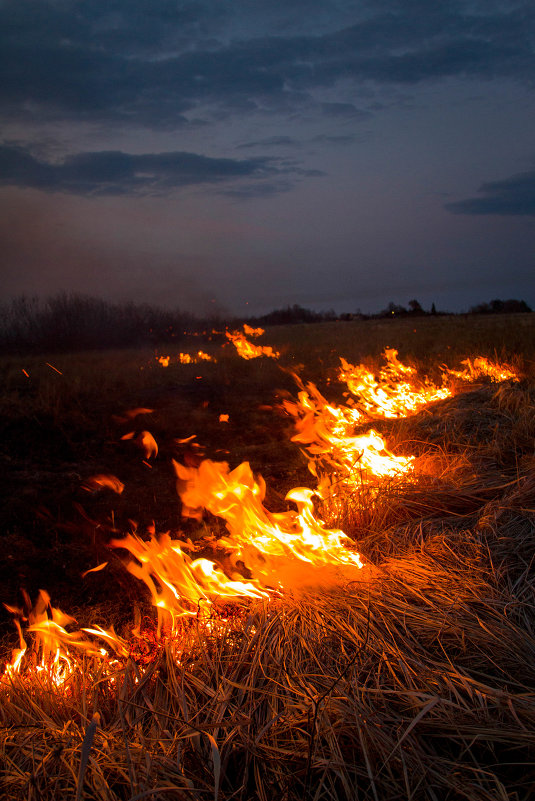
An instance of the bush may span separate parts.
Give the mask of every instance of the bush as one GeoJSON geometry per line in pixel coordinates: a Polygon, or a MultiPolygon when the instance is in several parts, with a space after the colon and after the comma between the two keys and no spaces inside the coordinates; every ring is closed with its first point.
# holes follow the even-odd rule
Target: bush
{"type": "Polygon", "coordinates": [[[167,342],[177,342],[183,337],[186,330],[192,331],[201,328],[203,323],[189,313],[178,310],[168,311],[147,304],[113,303],[97,298],[74,294],[61,293],[44,301],[24,296],[14,299],[1,315],[0,334],[0,348],[24,351],[57,351],[130,347],[167,342]]]}

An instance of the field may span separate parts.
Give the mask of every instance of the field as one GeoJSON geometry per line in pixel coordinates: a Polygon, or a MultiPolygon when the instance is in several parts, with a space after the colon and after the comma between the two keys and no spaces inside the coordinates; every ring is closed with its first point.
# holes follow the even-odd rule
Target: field
{"type": "Polygon", "coordinates": [[[41,666],[43,651],[28,649],[19,672],[8,670],[0,684],[1,768],[6,799],[218,799],[222,801],[319,799],[521,801],[535,794],[535,585],[532,566],[535,552],[535,314],[411,318],[272,327],[256,342],[272,346],[281,356],[243,360],[224,337],[192,339],[181,351],[203,351],[217,360],[183,364],[175,351],[92,352],[1,357],[1,411],[4,500],[1,515],[0,587],[1,615],[2,669],[20,643],[12,619],[43,589],[51,596],[40,612],[50,622],[53,606],[76,618],[66,629],[101,626],[121,637],[105,657],[62,640],[67,656],[52,668],[55,645],[41,666]],[[351,436],[373,429],[386,441],[388,453],[410,463],[410,471],[369,478],[361,460],[348,468],[343,446],[312,450],[297,392],[313,397],[309,383],[348,418],[354,401],[339,375],[340,357],[378,372],[387,346],[432,386],[442,386],[445,365],[460,372],[463,360],[480,356],[511,367],[520,380],[448,377],[449,396],[407,414],[356,423],[351,436]],[[236,467],[245,461],[267,483],[263,507],[252,489],[250,507],[291,534],[298,525],[285,494],[296,487],[329,487],[314,503],[314,520],[347,535],[337,564],[259,554],[247,515],[214,494],[203,505],[209,511],[188,515],[188,478],[178,485],[172,459],[195,473],[203,459],[236,467]],[[253,597],[221,597],[186,608],[175,599],[175,619],[155,612],[147,586],[126,569],[127,549],[110,545],[131,531],[144,543],[166,532],[186,543],[184,552],[217,562],[223,578],[251,583],[253,597]],[[148,430],[158,445],[156,456],[138,435],[148,430]],[[356,549],[365,565],[361,570],[343,560],[356,549]],[[109,477],[116,477],[125,488],[115,492],[109,477]],[[301,423],[301,441],[291,441],[301,423]]]}

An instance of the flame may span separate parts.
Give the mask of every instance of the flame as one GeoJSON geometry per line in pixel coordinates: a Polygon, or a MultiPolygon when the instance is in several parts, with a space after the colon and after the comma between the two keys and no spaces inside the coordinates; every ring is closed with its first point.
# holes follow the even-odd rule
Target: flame
{"type": "MultiPolygon", "coordinates": [[[[215,358],[209,354],[199,349],[194,355],[184,352],[180,352],[178,355],[178,362],[181,364],[196,364],[200,362],[207,361],[217,362],[215,358]]],[[[168,367],[171,362],[171,356],[161,356],[156,358],[162,367],[168,367]]]]}
{"type": "Polygon", "coordinates": [[[512,366],[505,363],[501,364],[497,362],[493,362],[485,357],[477,357],[472,360],[468,358],[460,363],[466,366],[462,371],[456,371],[451,369],[445,368],[445,373],[465,381],[473,381],[483,377],[488,377],[494,382],[501,382],[511,380],[515,382],[519,382],[519,377],[517,372],[512,366]]]}
{"type": "Polygon", "coordinates": [[[353,365],[341,358],[340,380],[345,382],[350,392],[356,397],[359,408],[371,417],[394,418],[404,417],[419,410],[431,402],[449,397],[452,391],[446,387],[437,387],[426,378],[419,380],[415,369],[400,362],[397,357],[398,350],[386,348],[383,354],[387,365],[381,369],[377,378],[365,365],[353,365]]]}
{"type": "MultiPolygon", "coordinates": [[[[240,356],[244,359],[248,360],[264,356],[271,358],[278,359],[280,354],[270,346],[258,346],[248,341],[244,333],[237,331],[231,332],[227,330],[225,333],[226,337],[232,342],[240,356]]],[[[258,336],[264,333],[263,329],[253,329],[244,323],[244,332],[254,336],[258,336]]]]}
{"type": "Polygon", "coordinates": [[[150,591],[152,602],[158,612],[158,637],[163,628],[174,631],[177,618],[196,615],[200,602],[213,603],[214,599],[220,597],[233,598],[246,597],[259,598],[268,597],[268,593],[262,590],[256,583],[243,581],[241,576],[236,579],[228,578],[222,570],[214,562],[204,558],[192,559],[185,551],[189,546],[180,540],[171,538],[168,532],[160,535],[152,534],[149,541],[145,542],[135,534],[130,533],[121,539],[115,539],[110,542],[111,547],[126,549],[133,558],[127,564],[127,568],[131,574],[146,584],[150,591]]]}
{"type": "MultiPolygon", "coordinates": [[[[183,516],[201,520],[206,512],[224,520],[228,534],[203,546],[211,548],[212,559],[200,554],[199,548],[165,533],[157,535],[153,526],[148,543],[134,532],[111,541],[110,546],[128,551],[127,569],[147,586],[158,615],[158,636],[165,630],[175,631],[178,621],[198,614],[201,605],[211,606],[218,598],[265,600],[281,592],[354,576],[365,566],[352,541],[340,530],[327,528],[315,512],[314,497],[327,500],[324,490],[297,487],[285,496],[296,508],[274,514],[265,507],[266,486],[261,476],[255,477],[247,461],[232,470],[226,462],[214,462],[195,452],[185,466],[173,461],[183,516]]],[[[394,349],[384,351],[385,364],[376,375],[363,365],[355,366],[342,359],[339,375],[355,398],[344,405],[330,404],[313,383],[304,384],[296,377],[300,389],[297,401],[284,400],[284,408],[294,418],[296,433],[291,439],[305,447],[311,471],[333,496],[333,486],[359,486],[376,487],[384,480],[413,474],[414,456],[397,456],[388,450],[384,439],[375,429],[359,430],[372,418],[397,418],[414,412],[431,402],[451,395],[451,390],[419,377],[415,369],[400,362],[394,349]]],[[[29,663],[39,672],[45,671],[57,685],[65,682],[74,670],[81,655],[101,660],[128,656],[127,644],[110,629],[98,625],[71,631],[77,621],[51,605],[49,595],[42,590],[33,608],[25,594],[26,610],[5,605],[15,618],[19,641],[3,677],[10,679],[29,663]],[[33,641],[29,647],[23,633],[23,622],[33,641]]],[[[460,372],[443,367],[444,376],[469,381],[488,376],[492,381],[519,380],[513,367],[479,357],[465,360],[460,372]]],[[[258,347],[247,341],[245,335],[260,336],[264,331],[244,325],[244,332],[225,332],[243,358],[279,357],[270,346],[258,347]]],[[[134,440],[147,459],[158,454],[158,445],[149,431],[131,432],[121,438],[134,440]]],[[[94,492],[105,486],[121,494],[124,485],[114,475],[100,474],[88,478],[84,486],[94,492]]],[[[213,359],[201,350],[195,355],[179,354],[180,363],[213,359]]],[[[153,410],[140,408],[123,413],[122,422],[153,410]]],[[[171,357],[158,357],[160,365],[168,367],[171,357]]],[[[106,568],[104,562],[83,575],[106,568]]],[[[228,422],[228,414],[219,415],[220,422],[228,422]]],[[[184,444],[192,440],[193,436],[179,441],[184,444]]]]}
{"type": "Polygon", "coordinates": [[[318,476],[319,472],[334,471],[337,481],[341,480],[352,485],[372,482],[381,479],[410,474],[414,465],[414,457],[397,456],[389,451],[382,436],[373,428],[362,434],[354,433],[356,425],[361,424],[364,418],[361,412],[355,407],[330,405],[314,384],[310,383],[299,392],[297,402],[284,400],[284,409],[295,418],[295,425],[297,432],[291,440],[305,445],[309,461],[309,468],[314,475],[318,476]]]}
{"type": "Polygon", "coordinates": [[[207,353],[199,349],[193,356],[187,353],[179,353],[179,359],[180,363],[185,364],[195,364],[204,361],[217,361],[207,353]]]}
{"type": "Polygon", "coordinates": [[[231,471],[227,463],[206,459],[197,467],[186,467],[174,462],[179,480],[177,490],[186,509],[204,509],[225,520],[229,536],[218,542],[230,552],[231,564],[243,563],[255,580],[261,581],[264,587],[285,589],[300,583],[314,583],[314,577],[307,571],[311,566],[326,567],[363,568],[363,563],[358,553],[352,550],[353,543],[342,531],[327,529],[315,515],[312,498],[319,493],[307,488],[295,488],[287,494],[286,499],[295,502],[298,511],[291,510],[281,513],[273,513],[267,510],[263,503],[266,487],[262,477],[255,479],[249,464],[245,462],[231,471]]]}
{"type": "Polygon", "coordinates": [[[115,476],[111,474],[99,474],[90,477],[85,480],[82,486],[86,491],[94,493],[98,491],[102,488],[108,488],[118,494],[122,494],[125,485],[115,476]]]}
{"type": "Polygon", "coordinates": [[[255,328],[252,327],[247,324],[243,324],[244,333],[249,336],[256,337],[263,335],[266,332],[261,327],[255,328]]]}
{"type": "MultiPolygon", "coordinates": [[[[66,627],[76,623],[75,618],[66,614],[59,609],[51,606],[50,597],[46,591],[40,589],[36,603],[29,610],[26,615],[23,609],[6,605],[7,610],[16,615],[15,624],[19,634],[20,647],[13,651],[11,662],[6,666],[4,678],[9,678],[20,672],[24,657],[28,655],[28,646],[22,634],[21,621],[28,621],[26,631],[34,635],[31,653],[31,661],[36,672],[45,672],[55,684],[62,685],[71,675],[78,656],[82,654],[100,659],[108,656],[108,652],[85,637],[86,632],[106,641],[116,655],[127,656],[128,652],[125,642],[114,633],[113,628],[106,630],[99,626],[94,629],[85,629],[69,632],[66,627]]],[[[25,594],[26,606],[30,606],[29,597],[25,594]]]]}
{"type": "Polygon", "coordinates": [[[136,445],[144,452],[145,458],[150,458],[153,456],[157,456],[158,452],[158,445],[152,434],[148,431],[141,431],[136,436],[135,432],[129,432],[121,437],[122,440],[133,440],[136,445]]]}

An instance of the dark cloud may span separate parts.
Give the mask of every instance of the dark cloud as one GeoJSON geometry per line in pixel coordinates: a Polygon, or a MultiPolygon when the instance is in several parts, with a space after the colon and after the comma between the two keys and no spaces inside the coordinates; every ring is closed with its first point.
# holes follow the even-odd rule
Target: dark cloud
{"type": "Polygon", "coordinates": [[[50,192],[58,191],[82,195],[161,194],[176,188],[198,184],[211,184],[242,179],[262,179],[270,176],[316,174],[302,170],[296,165],[261,157],[242,160],[223,158],[212,158],[188,152],[174,152],[134,155],[118,151],[86,152],[69,156],[59,163],[52,163],[37,159],[22,147],[11,144],[0,146],[0,184],[5,186],[28,187],[50,192]]]}
{"type": "MultiPolygon", "coordinates": [[[[0,51],[4,77],[0,89],[0,101],[6,111],[28,116],[32,108],[50,117],[74,116],[91,119],[122,120],[155,127],[184,124],[197,106],[211,104],[234,112],[311,104],[314,90],[345,80],[407,85],[450,76],[507,77],[533,84],[535,65],[533,41],[535,6],[529,2],[479,7],[474,13],[471,2],[432,3],[416,2],[369,3],[364,17],[348,3],[327,4],[327,14],[321,3],[278,3],[269,13],[259,10],[257,21],[246,3],[194,2],[179,4],[171,0],[52,0],[3,0],[0,4],[0,51]],[[331,22],[321,34],[313,20],[324,21],[330,15],[331,22]],[[308,8],[307,23],[298,24],[308,8]]],[[[330,104],[330,114],[360,113],[349,103],[330,104]]]]}
{"type": "Polygon", "coordinates": [[[446,204],[445,208],[451,212],[458,214],[481,215],[535,216],[535,170],[514,175],[507,179],[500,181],[483,183],[479,189],[481,197],[472,198],[452,203],[446,204]]]}
{"type": "Polygon", "coordinates": [[[353,144],[357,140],[357,136],[353,134],[345,134],[335,135],[321,134],[314,137],[311,141],[314,143],[324,144],[343,145],[353,144]]]}
{"type": "Polygon", "coordinates": [[[221,190],[220,194],[238,200],[246,200],[256,198],[269,198],[289,191],[294,188],[294,183],[286,179],[281,179],[276,181],[261,181],[226,189],[221,190]]]}
{"type": "Polygon", "coordinates": [[[352,104],[351,103],[331,102],[321,103],[321,111],[325,116],[340,119],[358,119],[362,120],[371,116],[369,112],[362,111],[352,104]]]}
{"type": "Polygon", "coordinates": [[[244,143],[237,145],[237,149],[247,149],[261,147],[261,148],[270,147],[277,147],[296,146],[300,144],[299,140],[288,136],[274,136],[244,143]]]}

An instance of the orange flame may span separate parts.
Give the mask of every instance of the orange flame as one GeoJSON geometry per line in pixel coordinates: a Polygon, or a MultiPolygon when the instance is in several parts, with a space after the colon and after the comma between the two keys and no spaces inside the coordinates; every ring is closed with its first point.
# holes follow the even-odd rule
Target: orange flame
{"type": "Polygon", "coordinates": [[[153,456],[157,456],[158,452],[158,446],[152,434],[148,431],[142,431],[137,434],[134,432],[129,432],[121,437],[122,440],[133,440],[136,445],[144,452],[145,458],[150,458],[153,456]]]}
{"type": "MultiPolygon", "coordinates": [[[[83,654],[101,659],[109,656],[106,650],[85,637],[86,632],[105,641],[117,655],[127,656],[128,652],[124,640],[117,636],[112,628],[106,630],[99,626],[94,629],[85,629],[69,632],[66,627],[77,622],[74,618],[51,606],[50,597],[46,591],[40,590],[35,604],[26,615],[23,609],[6,605],[7,610],[16,615],[15,624],[19,633],[20,647],[13,651],[11,662],[7,666],[3,677],[8,678],[20,672],[23,659],[28,654],[28,648],[22,633],[21,621],[28,621],[26,631],[34,635],[31,653],[31,661],[36,672],[45,672],[55,684],[60,685],[66,681],[72,672],[78,654],[83,654]]],[[[30,606],[28,596],[25,594],[26,605],[30,606]]]]}
{"type": "MultiPolygon", "coordinates": [[[[263,356],[271,358],[278,359],[280,354],[270,346],[257,346],[247,340],[244,333],[239,331],[229,332],[228,329],[225,333],[226,337],[232,342],[240,356],[244,359],[249,360],[263,356]]],[[[263,329],[253,329],[244,323],[244,332],[254,336],[258,336],[264,333],[263,329]]]]}
{"type": "Polygon", "coordinates": [[[94,493],[98,491],[102,488],[108,488],[118,494],[122,494],[125,485],[115,476],[110,474],[99,474],[90,477],[85,480],[82,486],[86,491],[94,493]]]}
{"type": "Polygon", "coordinates": [[[243,326],[244,333],[249,336],[256,337],[260,336],[266,332],[260,327],[254,328],[245,323],[243,326]]]}
{"type": "Polygon", "coordinates": [[[306,488],[294,488],[285,497],[296,504],[297,511],[291,510],[281,513],[270,513],[263,504],[266,486],[261,476],[256,481],[249,465],[246,461],[230,472],[227,462],[215,462],[205,459],[198,468],[186,467],[174,462],[179,481],[177,488],[183,504],[188,509],[204,509],[225,520],[229,536],[219,542],[229,550],[232,565],[240,561],[265,588],[289,588],[299,583],[314,583],[314,578],[305,570],[305,566],[359,568],[364,567],[359,554],[350,549],[353,544],[342,531],[327,529],[315,515],[312,497],[318,493],[306,488]]]}
{"type": "Polygon", "coordinates": [[[383,438],[379,433],[372,429],[363,434],[354,434],[355,426],[362,422],[364,415],[356,408],[345,406],[336,406],[329,404],[314,384],[310,383],[298,395],[298,402],[284,400],[284,409],[295,418],[297,432],[291,440],[305,445],[309,461],[309,468],[314,475],[318,475],[320,464],[324,468],[335,472],[337,479],[353,485],[412,473],[415,457],[396,456],[389,451],[383,438]]]}
{"type": "Polygon", "coordinates": [[[378,377],[363,365],[354,366],[341,357],[340,380],[346,383],[349,390],[357,399],[358,406],[371,417],[393,418],[404,417],[419,410],[430,403],[451,396],[451,390],[446,387],[437,387],[426,379],[418,379],[415,369],[399,362],[396,349],[387,349],[383,352],[387,363],[380,371],[378,377]]]}
{"type": "MultiPolygon", "coordinates": [[[[181,364],[196,364],[200,362],[207,361],[217,362],[215,358],[209,354],[199,349],[194,355],[184,352],[180,352],[178,355],[178,362],[181,364]]],[[[162,367],[167,367],[170,365],[172,356],[161,356],[156,358],[162,367]]]]}
{"type": "Polygon", "coordinates": [[[177,539],[172,539],[167,532],[158,536],[152,534],[149,542],[145,542],[134,534],[128,534],[125,538],[111,540],[110,546],[128,550],[133,558],[127,564],[127,568],[132,575],[144,582],[150,590],[152,601],[158,612],[158,636],[161,632],[162,627],[174,629],[177,618],[195,615],[201,602],[212,603],[216,597],[236,598],[243,597],[263,598],[268,596],[256,583],[243,581],[241,575],[236,579],[229,579],[221,569],[213,562],[204,558],[192,559],[185,551],[189,545],[177,539]]]}
{"type": "MultiPolygon", "coordinates": [[[[205,510],[225,521],[228,535],[212,543],[213,560],[195,555],[193,545],[152,530],[148,543],[133,533],[112,541],[109,546],[129,551],[128,570],[148,587],[158,615],[158,635],[164,627],[174,630],[178,619],[196,614],[201,604],[211,605],[219,597],[265,599],[280,591],[323,582],[332,572],[353,578],[364,565],[351,540],[340,530],[328,529],[315,513],[313,498],[322,496],[320,491],[296,487],[285,496],[297,508],[273,514],[264,505],[266,486],[261,476],[255,477],[247,461],[230,471],[228,463],[198,458],[187,467],[174,462],[183,516],[202,519],[205,510]]],[[[415,458],[391,454],[382,436],[374,428],[360,434],[355,429],[373,417],[394,418],[410,414],[431,402],[451,395],[451,390],[418,377],[415,369],[400,362],[394,349],[385,350],[386,364],[376,376],[363,365],[355,366],[342,359],[340,374],[357,401],[345,406],[330,405],[314,384],[297,381],[300,388],[297,401],[284,401],[285,410],[295,418],[296,433],[292,439],[306,447],[311,472],[319,477],[318,468],[324,468],[326,482],[366,483],[371,487],[388,478],[411,475],[415,458]]],[[[33,608],[25,595],[27,611],[5,605],[13,613],[20,641],[4,674],[9,679],[21,671],[21,666],[28,661],[60,685],[70,676],[80,654],[100,660],[128,656],[127,644],[110,629],[94,626],[70,632],[76,620],[51,606],[48,594],[42,590],[33,608]],[[26,630],[34,637],[30,650],[23,635],[22,621],[28,623],[26,630]]],[[[444,374],[469,382],[486,376],[493,381],[519,380],[514,368],[480,357],[465,360],[461,372],[444,368],[444,374]]],[[[278,357],[271,347],[254,347],[241,332],[225,333],[243,358],[278,357]]],[[[147,459],[158,454],[158,445],[148,430],[126,434],[122,439],[133,439],[147,459]]],[[[124,485],[113,475],[99,474],[88,478],[85,485],[91,492],[107,487],[121,494],[124,485]]],[[[195,356],[180,354],[181,363],[213,358],[199,350],[195,356]]],[[[152,411],[141,407],[125,413],[122,422],[152,411]]],[[[245,334],[259,337],[264,331],[244,325],[245,334]]],[[[170,357],[158,357],[161,366],[168,366],[170,357]]],[[[104,570],[105,562],[83,574],[104,570]]],[[[228,422],[228,415],[220,414],[220,422],[228,422]]]]}
{"type": "Polygon", "coordinates": [[[494,382],[500,382],[510,380],[518,383],[519,379],[517,371],[510,365],[503,363],[493,362],[485,357],[477,357],[472,360],[468,359],[461,362],[465,366],[464,370],[456,371],[451,369],[445,368],[445,373],[466,381],[473,381],[483,377],[488,377],[494,382]]]}

